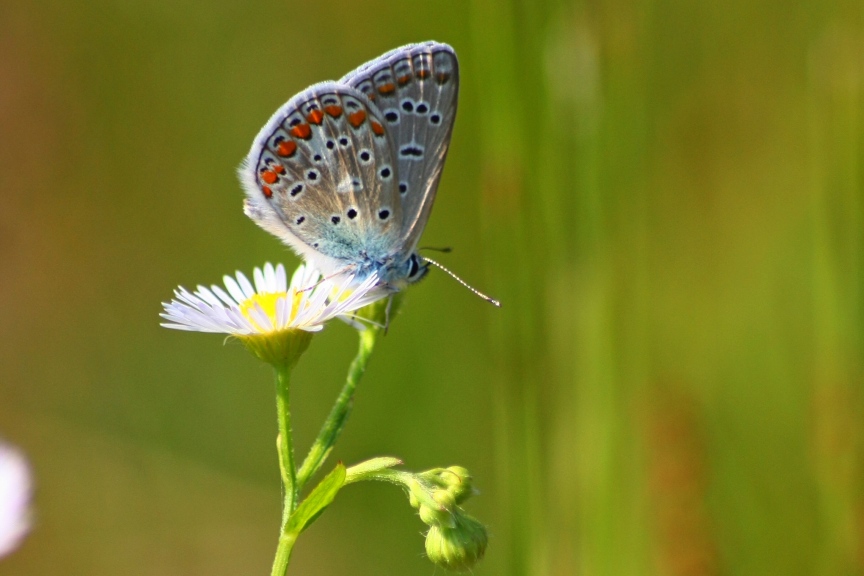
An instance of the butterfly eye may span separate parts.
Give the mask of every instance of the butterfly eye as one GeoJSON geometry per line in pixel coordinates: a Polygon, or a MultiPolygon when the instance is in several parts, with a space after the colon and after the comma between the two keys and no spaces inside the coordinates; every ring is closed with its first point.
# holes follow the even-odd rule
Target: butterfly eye
{"type": "Polygon", "coordinates": [[[413,278],[418,272],[420,267],[416,255],[411,255],[410,262],[410,266],[408,274],[408,278],[413,278]]]}

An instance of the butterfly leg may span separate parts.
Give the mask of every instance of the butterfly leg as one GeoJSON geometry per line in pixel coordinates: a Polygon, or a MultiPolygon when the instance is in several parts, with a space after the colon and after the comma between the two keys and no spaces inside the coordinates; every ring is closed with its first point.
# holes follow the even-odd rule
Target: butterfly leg
{"type": "Polygon", "coordinates": [[[389,327],[390,321],[390,314],[394,295],[389,295],[387,305],[385,311],[385,317],[384,334],[386,335],[389,327]]]}

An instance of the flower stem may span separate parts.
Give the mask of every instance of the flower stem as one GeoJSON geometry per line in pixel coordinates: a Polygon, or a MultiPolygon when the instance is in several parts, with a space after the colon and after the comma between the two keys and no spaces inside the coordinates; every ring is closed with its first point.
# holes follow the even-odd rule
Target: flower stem
{"type": "Polygon", "coordinates": [[[289,518],[296,508],[298,492],[296,478],[296,470],[294,462],[292,434],[290,420],[289,400],[290,366],[286,364],[276,366],[276,396],[278,429],[277,448],[284,497],[279,539],[275,558],[271,574],[275,576],[285,576],[296,536],[297,535],[285,532],[289,518]]]}
{"type": "Polygon", "coordinates": [[[284,493],[284,499],[282,521],[283,530],[291,513],[296,509],[298,492],[294,460],[292,434],[290,421],[289,398],[290,367],[284,365],[276,368],[276,395],[278,428],[277,447],[279,458],[280,470],[284,493]]]}
{"type": "Polygon", "coordinates": [[[271,573],[271,576],[285,576],[294,544],[296,541],[296,534],[290,533],[284,533],[280,538],[278,543],[276,555],[271,573]]]}
{"type": "Polygon", "coordinates": [[[357,385],[365,371],[378,335],[381,330],[375,327],[369,327],[361,332],[358,352],[351,365],[344,385],[328,417],[322,427],[315,441],[297,474],[296,483],[299,491],[311,477],[320,469],[336,442],[352,410],[354,393],[357,385]]]}

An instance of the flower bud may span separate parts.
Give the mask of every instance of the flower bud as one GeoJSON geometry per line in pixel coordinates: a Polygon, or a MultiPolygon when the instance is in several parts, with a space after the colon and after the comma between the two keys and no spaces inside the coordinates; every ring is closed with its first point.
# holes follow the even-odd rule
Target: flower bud
{"type": "Polygon", "coordinates": [[[456,498],[452,491],[445,489],[436,489],[432,494],[433,499],[442,507],[450,510],[456,503],[456,498]]]}
{"type": "Polygon", "coordinates": [[[419,516],[422,521],[429,526],[434,527],[444,527],[451,528],[455,527],[456,523],[454,519],[454,514],[446,508],[442,507],[434,507],[425,505],[421,505],[419,509],[419,516]]]}
{"type": "Polygon", "coordinates": [[[466,514],[460,512],[454,515],[455,526],[451,528],[440,526],[433,526],[427,534],[425,545],[427,556],[432,562],[448,570],[457,571],[466,571],[472,568],[484,555],[488,541],[486,529],[480,522],[466,514]]]}
{"type": "Polygon", "coordinates": [[[419,509],[421,506],[421,504],[417,497],[413,491],[409,491],[409,503],[412,508],[419,509]]]}
{"type": "Polygon", "coordinates": [[[419,481],[416,477],[412,477],[405,485],[408,490],[409,500],[410,505],[415,508],[418,509],[424,506],[430,506],[435,507],[437,504],[432,497],[429,489],[424,482],[419,481]]]}
{"type": "Polygon", "coordinates": [[[465,467],[458,466],[452,466],[447,468],[444,472],[439,475],[454,498],[456,504],[460,504],[469,498],[474,494],[473,478],[465,467]]]}

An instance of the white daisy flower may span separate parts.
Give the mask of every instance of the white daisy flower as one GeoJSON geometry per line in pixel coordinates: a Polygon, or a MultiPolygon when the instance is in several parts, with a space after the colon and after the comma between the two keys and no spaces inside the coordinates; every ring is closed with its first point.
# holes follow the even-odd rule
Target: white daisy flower
{"type": "Polygon", "coordinates": [[[318,271],[306,264],[300,265],[292,277],[290,285],[286,286],[285,266],[266,263],[263,269],[255,268],[253,274],[254,284],[241,272],[236,272],[236,278],[227,275],[223,278],[225,290],[215,284],[209,288],[199,285],[193,294],[181,286],[175,292],[175,299],[168,303],[163,303],[164,312],[159,315],[169,322],[161,323],[163,327],[183,330],[229,334],[237,336],[262,335],[285,330],[320,331],[326,321],[357,309],[380,297],[372,290],[377,282],[377,276],[372,276],[353,289],[349,278],[345,288],[327,280],[322,280],[318,271]]]}
{"type": "Polygon", "coordinates": [[[358,285],[350,275],[344,283],[323,279],[317,270],[306,264],[299,266],[287,286],[285,267],[281,264],[275,267],[268,262],[262,269],[255,268],[253,274],[254,284],[241,272],[223,278],[225,288],[214,285],[209,288],[199,285],[193,294],[181,286],[175,292],[175,299],[163,305],[164,311],[159,315],[168,322],[160,324],[168,328],[191,331],[222,333],[238,337],[258,356],[271,363],[293,362],[308,345],[308,339],[286,338],[287,336],[319,331],[329,319],[348,314],[380,298],[387,294],[376,288],[379,278],[374,274],[358,285]]]}
{"type": "Polygon", "coordinates": [[[17,450],[0,442],[0,558],[16,549],[31,527],[31,518],[29,506],[32,488],[30,471],[24,456],[17,450]]]}

